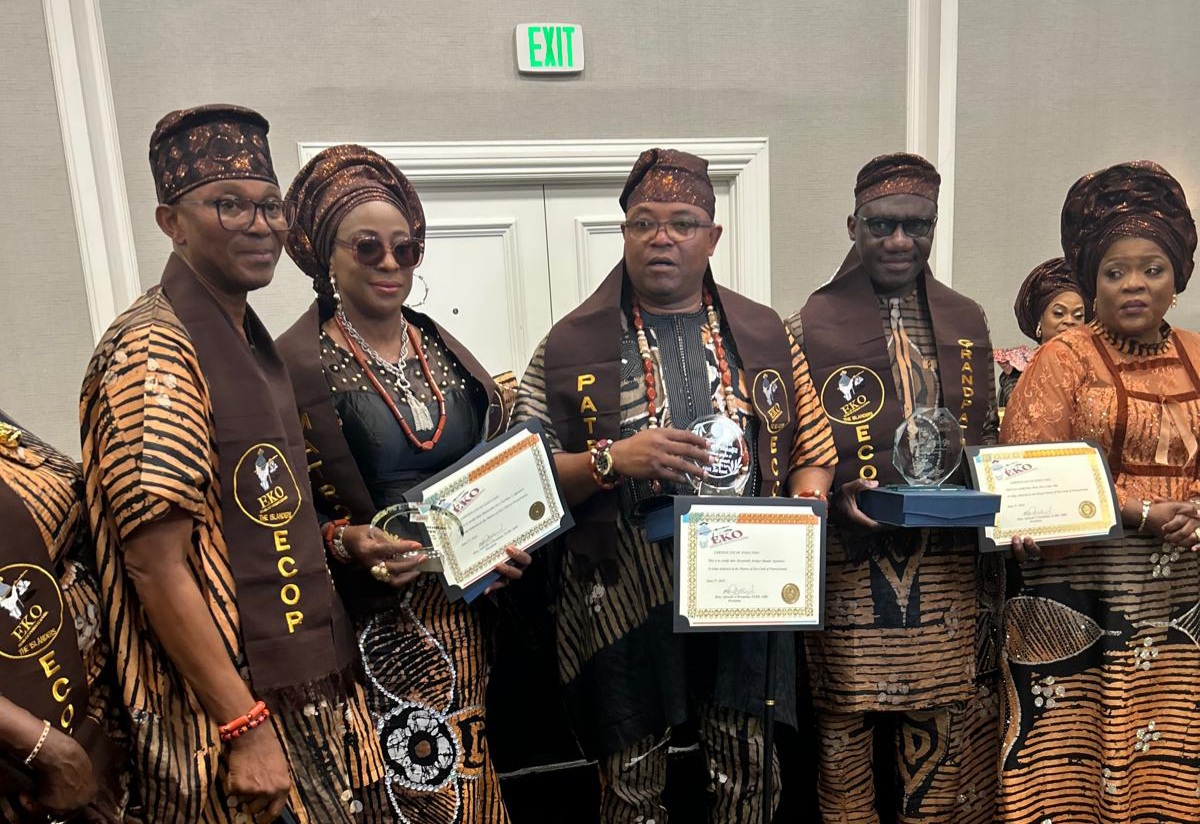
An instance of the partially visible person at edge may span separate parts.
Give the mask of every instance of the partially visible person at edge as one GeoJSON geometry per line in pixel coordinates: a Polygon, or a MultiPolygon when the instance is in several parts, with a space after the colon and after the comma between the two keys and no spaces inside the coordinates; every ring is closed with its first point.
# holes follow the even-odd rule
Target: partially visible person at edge
{"type": "MultiPolygon", "coordinates": [[[[1080,289],[1065,259],[1059,257],[1045,261],[1034,268],[1022,283],[1014,303],[1014,312],[1021,332],[1040,345],[1066,330],[1090,321],[1091,314],[1080,293],[1080,289]]],[[[1005,408],[1012,391],[1036,350],[1036,347],[1021,346],[1012,348],[995,350],[994,358],[1001,371],[999,377],[999,407],[1005,408]]]]}
{"type": "MultiPolygon", "coordinates": [[[[558,659],[570,717],[586,754],[599,760],[602,823],[666,822],[662,798],[671,728],[690,719],[698,724],[702,753],[712,772],[710,822],[761,822],[765,754],[762,723],[767,643],[763,633],[682,636],[672,633],[672,575],[669,551],[648,542],[635,516],[636,506],[662,488],[689,489],[688,477],[700,477],[708,463],[706,440],[686,430],[696,418],[725,414],[747,431],[753,481],[745,494],[825,496],[835,459],[828,425],[820,413],[805,360],[774,311],[715,284],[708,264],[723,230],[714,222],[715,199],[705,160],[676,150],[650,149],[638,157],[622,193],[624,256],[595,292],[554,326],[535,352],[519,390],[515,420],[539,419],[554,447],[560,480],[578,523],[556,556],[558,659]]],[[[795,725],[794,648],[784,643],[778,657],[778,717],[795,725]]]]}
{"type": "Polygon", "coordinates": [[[133,752],[142,818],[154,822],[273,821],[286,806],[301,822],[353,822],[359,817],[361,785],[382,778],[381,756],[353,675],[355,652],[349,621],[333,588],[308,484],[301,484],[306,456],[290,380],[263,325],[247,304],[247,293],[270,283],[295,207],[282,200],[268,149],[266,119],[240,106],[211,105],[169,113],[159,122],[150,141],[150,163],[160,201],[154,217],[173,247],[160,282],[115,320],[97,347],[85,376],[81,403],[83,460],[102,591],[124,704],[132,724],[133,752]]]}
{"type": "MultiPolygon", "coordinates": [[[[278,342],[292,377],[309,447],[310,472],[340,590],[352,615],[365,670],[368,707],[383,748],[388,777],[364,796],[368,820],[421,822],[425,824],[498,824],[509,821],[486,744],[484,703],[488,680],[492,604],[488,598],[451,603],[434,576],[417,569],[427,559],[418,543],[393,538],[370,525],[377,512],[403,502],[406,490],[454,463],[482,441],[505,430],[511,403],[472,354],[427,316],[406,306],[424,250],[426,223],[420,199],[404,175],[382,156],[360,146],[342,145],[323,150],[300,171],[287,194],[299,207],[286,250],[312,282],[318,299],[278,342]]],[[[518,578],[530,555],[509,547],[513,564],[499,565],[500,583],[518,578]]]]}
{"type": "Polygon", "coordinates": [[[6,538],[0,544],[0,743],[0,820],[6,824],[66,818],[94,822],[123,822],[128,779],[118,726],[114,720],[112,654],[102,631],[99,598],[83,504],[83,479],[78,465],[0,411],[0,525],[6,538]]]}
{"type": "Polygon", "coordinates": [[[1181,185],[1157,164],[1137,160],[1084,176],[1070,188],[1062,212],[1062,246],[1096,319],[1042,345],[1013,393],[1001,435],[1006,444],[1098,440],[1113,475],[1125,538],[1070,547],[1045,547],[1041,560],[1024,548],[1023,588],[1005,607],[1001,820],[1013,824],[1084,820],[1104,824],[1138,821],[1200,822],[1200,734],[1195,715],[1200,703],[1200,556],[1198,433],[1200,429],[1200,334],[1172,327],[1164,318],[1192,277],[1198,234],[1181,185]]]}
{"type": "Polygon", "coordinates": [[[838,465],[827,558],[825,630],[804,635],[820,743],[818,795],[826,824],[876,824],[879,810],[894,808],[900,822],[991,822],[994,810],[997,700],[994,689],[996,630],[1003,591],[1003,567],[994,557],[980,558],[974,529],[890,528],[867,517],[858,506],[858,493],[881,484],[904,482],[891,460],[897,426],[918,407],[946,407],[959,419],[966,444],[994,444],[998,428],[989,329],[980,306],[937,281],[927,265],[936,223],[940,177],[933,165],[915,154],[891,154],[872,159],[858,174],[847,230],[853,246],[833,279],[816,291],[787,323],[806,355],[837,445],[838,465]],[[896,796],[877,800],[875,787],[896,785],[896,796]],[[877,734],[890,757],[873,761],[877,734]]]}

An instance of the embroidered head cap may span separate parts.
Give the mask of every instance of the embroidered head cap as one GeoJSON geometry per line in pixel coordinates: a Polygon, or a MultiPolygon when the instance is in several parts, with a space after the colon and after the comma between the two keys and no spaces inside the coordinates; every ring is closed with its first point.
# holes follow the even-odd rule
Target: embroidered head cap
{"type": "Polygon", "coordinates": [[[893,153],[879,156],[868,162],[858,173],[855,189],[855,211],[868,202],[887,196],[899,194],[914,194],[937,203],[941,179],[935,167],[923,157],[908,153],[893,153]]]}
{"type": "Polygon", "coordinates": [[[699,207],[712,219],[715,215],[715,196],[712,184],[707,172],[708,162],[698,156],[672,149],[653,148],[642,152],[633,167],[618,201],[625,213],[641,202],[685,203],[699,207]]]}
{"type": "Polygon", "coordinates": [[[149,158],[159,203],[170,204],[200,185],[217,180],[252,179],[278,183],[273,167],[267,140],[269,122],[260,114],[245,107],[222,104],[211,104],[170,112],[159,121],[150,139],[149,158]]]}

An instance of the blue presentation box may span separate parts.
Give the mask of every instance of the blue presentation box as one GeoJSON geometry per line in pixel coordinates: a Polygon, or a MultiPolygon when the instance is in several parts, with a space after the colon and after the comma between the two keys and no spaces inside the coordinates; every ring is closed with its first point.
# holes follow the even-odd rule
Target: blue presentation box
{"type": "Polygon", "coordinates": [[[1001,505],[1001,496],[962,487],[947,487],[882,486],[858,492],[858,504],[861,511],[873,520],[903,527],[978,527],[993,526],[1001,505]]]}

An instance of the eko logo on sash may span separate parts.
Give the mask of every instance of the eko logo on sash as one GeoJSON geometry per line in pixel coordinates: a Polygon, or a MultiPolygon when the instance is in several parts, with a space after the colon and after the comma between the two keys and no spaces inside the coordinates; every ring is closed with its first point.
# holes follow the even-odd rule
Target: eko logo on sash
{"type": "Polygon", "coordinates": [[[301,505],[301,495],[296,479],[286,459],[278,448],[270,444],[257,444],[246,451],[237,464],[234,477],[234,497],[239,507],[252,521],[266,527],[277,528],[288,524],[299,510],[301,505]]]}
{"type": "Polygon", "coordinates": [[[882,410],[885,395],[883,383],[877,373],[867,367],[859,365],[847,365],[829,374],[821,389],[820,398],[823,409],[830,420],[847,425],[859,425],[871,420],[882,410]]]}
{"type": "Polygon", "coordinates": [[[56,580],[45,570],[35,565],[19,563],[0,568],[0,656],[12,660],[34,657],[54,642],[62,628],[64,610],[61,591],[56,580]]]}

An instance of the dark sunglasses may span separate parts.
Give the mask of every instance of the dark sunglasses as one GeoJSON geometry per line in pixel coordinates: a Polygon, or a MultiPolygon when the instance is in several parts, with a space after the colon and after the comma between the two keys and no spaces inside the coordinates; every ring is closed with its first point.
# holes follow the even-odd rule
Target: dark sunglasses
{"type": "MultiPolygon", "coordinates": [[[[383,241],[376,237],[368,236],[348,241],[334,239],[335,244],[351,250],[357,263],[365,267],[376,268],[382,264],[389,250],[383,241]]],[[[400,268],[414,268],[421,262],[423,255],[423,242],[416,239],[406,238],[396,241],[390,248],[391,255],[400,268]]]]}
{"type": "Polygon", "coordinates": [[[902,227],[904,233],[911,238],[923,238],[929,235],[936,222],[936,217],[931,219],[920,218],[904,219],[878,218],[861,218],[857,219],[864,221],[871,235],[877,238],[886,238],[894,234],[897,226],[902,227]]]}

